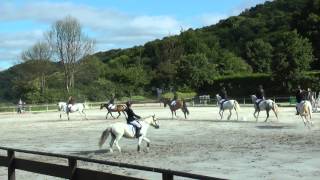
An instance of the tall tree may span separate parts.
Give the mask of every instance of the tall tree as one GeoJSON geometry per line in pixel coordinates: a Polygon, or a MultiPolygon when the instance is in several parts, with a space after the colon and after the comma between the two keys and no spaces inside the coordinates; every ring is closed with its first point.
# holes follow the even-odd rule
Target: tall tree
{"type": "Polygon", "coordinates": [[[272,64],[273,68],[272,67],[274,78],[278,80],[289,90],[291,89],[291,83],[299,80],[303,76],[303,72],[309,69],[310,65],[314,58],[312,51],[312,46],[308,39],[302,37],[295,31],[288,32],[284,32],[277,35],[275,45],[276,43],[275,49],[274,56],[272,64]]]}
{"type": "Polygon", "coordinates": [[[82,28],[78,20],[68,15],[66,18],[57,21],[53,24],[51,29],[48,33],[48,39],[51,45],[55,51],[57,57],[59,61],[63,64],[65,76],[65,86],[67,91],[70,92],[70,88],[74,88],[74,75],[76,70],[77,62],[84,57],[90,54],[94,47],[94,41],[90,39],[83,33],[82,28]]]}
{"type": "Polygon", "coordinates": [[[23,61],[33,61],[32,64],[32,69],[37,76],[38,76],[40,85],[41,93],[43,94],[46,88],[46,75],[50,72],[49,69],[50,66],[49,61],[51,60],[52,56],[52,51],[48,43],[38,41],[35,45],[34,45],[26,51],[22,52],[21,57],[23,61]]]}

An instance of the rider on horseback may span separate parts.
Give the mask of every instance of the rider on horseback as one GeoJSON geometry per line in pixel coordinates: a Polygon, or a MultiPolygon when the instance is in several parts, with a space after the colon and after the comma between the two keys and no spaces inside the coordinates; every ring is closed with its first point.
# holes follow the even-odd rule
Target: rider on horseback
{"type": "Polygon", "coordinates": [[[227,92],[225,88],[226,87],[222,87],[221,92],[218,94],[221,96],[221,100],[219,101],[220,107],[220,109],[223,109],[223,103],[227,101],[228,101],[227,92]]]}
{"type": "Polygon", "coordinates": [[[138,121],[141,117],[135,114],[131,108],[131,102],[127,101],[129,102],[126,102],[127,109],[126,107],[125,111],[127,114],[127,124],[129,124],[133,125],[136,129],[136,138],[139,138],[141,136],[140,132],[141,128],[141,124],[138,121]]]}
{"type": "Polygon", "coordinates": [[[75,100],[71,95],[68,99],[67,104],[67,112],[70,112],[71,111],[71,107],[75,104],[75,100]]]}
{"type": "Polygon", "coordinates": [[[312,99],[312,95],[311,90],[309,87],[307,91],[300,88],[302,87],[299,85],[298,84],[298,88],[296,92],[296,99],[297,103],[296,108],[297,112],[296,115],[299,115],[298,108],[299,104],[304,101],[307,100],[311,101],[310,100],[312,99]]]}
{"type": "Polygon", "coordinates": [[[112,96],[108,103],[107,102],[108,106],[108,109],[114,109],[115,107],[114,103],[115,99],[115,95],[112,95],[112,96]]]}
{"type": "Polygon", "coordinates": [[[259,108],[260,101],[261,103],[264,99],[265,101],[265,92],[262,85],[259,85],[259,87],[256,93],[257,100],[256,101],[256,106],[258,111],[260,111],[260,106],[259,108]]]}
{"type": "Polygon", "coordinates": [[[174,96],[172,101],[171,102],[171,106],[175,106],[176,104],[177,99],[178,101],[178,96],[176,92],[174,92],[174,96]]]}

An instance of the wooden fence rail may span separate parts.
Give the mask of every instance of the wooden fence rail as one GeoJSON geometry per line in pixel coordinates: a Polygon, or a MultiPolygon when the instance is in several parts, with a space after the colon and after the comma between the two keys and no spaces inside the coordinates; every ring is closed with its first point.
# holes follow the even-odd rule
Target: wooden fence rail
{"type": "Polygon", "coordinates": [[[171,170],[130,164],[110,161],[100,160],[68,155],[50,153],[17,149],[10,148],[4,147],[0,147],[0,151],[1,150],[7,151],[7,156],[0,155],[0,166],[7,167],[8,169],[8,180],[15,180],[15,170],[17,169],[30,172],[46,175],[68,179],[73,180],[101,180],[106,179],[111,180],[115,179],[132,180],[141,179],[139,178],[131,177],[103,172],[92,170],[80,168],[77,166],[77,162],[80,161],[105,165],[132,169],[144,171],[148,171],[156,173],[162,173],[162,180],[173,180],[174,176],[186,177],[186,178],[206,180],[223,180],[220,178],[218,178],[195,174],[171,170]],[[67,159],[69,165],[61,165],[41,162],[19,158],[15,156],[15,152],[38,155],[67,159]]]}

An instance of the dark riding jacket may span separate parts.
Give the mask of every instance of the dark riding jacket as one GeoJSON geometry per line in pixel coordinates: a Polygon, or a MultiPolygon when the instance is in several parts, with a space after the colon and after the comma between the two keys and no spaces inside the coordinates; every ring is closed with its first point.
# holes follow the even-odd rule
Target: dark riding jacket
{"type": "Polygon", "coordinates": [[[111,98],[108,103],[109,104],[114,104],[114,100],[116,99],[112,98],[111,98]]]}
{"type": "Polygon", "coordinates": [[[227,100],[228,96],[227,97],[227,93],[225,89],[223,90],[221,90],[220,94],[221,98],[227,100]]]}
{"type": "Polygon", "coordinates": [[[75,100],[72,98],[70,99],[69,99],[67,104],[71,104],[74,105],[75,104],[75,100]]]}
{"type": "Polygon", "coordinates": [[[303,90],[299,89],[296,91],[296,99],[297,103],[299,103],[303,100],[305,99],[304,96],[303,90]]]}
{"type": "Polygon", "coordinates": [[[258,100],[259,99],[265,99],[265,93],[263,88],[259,88],[256,94],[258,100]]]}
{"type": "Polygon", "coordinates": [[[127,112],[128,119],[127,117],[127,122],[128,124],[133,121],[137,119],[140,119],[141,117],[135,114],[131,108],[127,107],[125,110],[126,114],[127,112]]]}

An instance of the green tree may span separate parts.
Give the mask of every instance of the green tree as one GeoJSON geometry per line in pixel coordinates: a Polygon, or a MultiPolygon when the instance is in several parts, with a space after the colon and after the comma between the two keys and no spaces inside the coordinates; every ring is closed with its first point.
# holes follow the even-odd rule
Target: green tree
{"type": "Polygon", "coordinates": [[[248,64],[251,65],[251,66],[255,72],[259,72],[266,73],[270,72],[271,65],[273,53],[273,49],[270,43],[266,42],[262,39],[254,39],[256,40],[247,42],[246,47],[246,55],[248,64]]]}
{"type": "Polygon", "coordinates": [[[295,31],[291,31],[289,32],[285,32],[278,34],[276,38],[274,56],[272,64],[272,69],[274,78],[278,80],[289,90],[291,87],[292,82],[298,81],[303,75],[303,72],[309,69],[310,64],[314,58],[312,52],[312,48],[311,44],[307,39],[302,37],[295,31]]]}
{"type": "Polygon", "coordinates": [[[213,77],[218,74],[216,70],[216,65],[214,64],[209,63],[209,62],[205,54],[188,54],[190,55],[182,56],[180,61],[179,62],[178,71],[177,75],[179,84],[182,85],[187,85],[190,87],[194,88],[198,88],[202,86],[202,85],[206,83],[208,84],[212,83],[213,77]]]}

